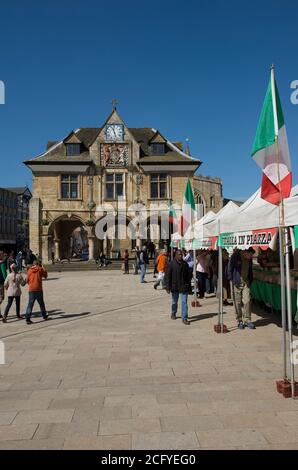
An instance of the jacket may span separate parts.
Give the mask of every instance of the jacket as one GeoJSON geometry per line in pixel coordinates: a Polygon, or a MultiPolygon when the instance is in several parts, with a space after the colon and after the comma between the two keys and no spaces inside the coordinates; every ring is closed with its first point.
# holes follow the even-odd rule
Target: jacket
{"type": "Polygon", "coordinates": [[[37,265],[33,265],[35,266],[30,267],[27,272],[27,283],[29,287],[29,289],[28,287],[29,292],[38,292],[42,291],[42,278],[46,279],[48,275],[47,271],[42,267],[37,265]]]}
{"type": "Polygon", "coordinates": [[[6,267],[7,263],[6,260],[2,260],[1,262],[0,260],[0,285],[4,285],[5,280],[7,276],[7,272],[6,267]]]}
{"type": "Polygon", "coordinates": [[[159,255],[156,260],[156,267],[158,272],[164,272],[166,271],[167,263],[167,258],[165,254],[163,253],[159,255]]]}
{"type": "Polygon", "coordinates": [[[21,274],[10,273],[7,277],[5,281],[4,286],[7,290],[7,293],[8,297],[17,297],[21,296],[21,286],[25,286],[26,282],[22,276],[21,274]]]}
{"type": "MultiPolygon", "coordinates": [[[[234,252],[229,261],[227,272],[228,278],[232,283],[232,284],[236,286],[240,284],[241,280],[242,259],[240,250],[236,250],[238,251],[234,252]]],[[[248,282],[250,286],[254,278],[253,277],[252,260],[249,261],[248,282]]]]}
{"type": "Polygon", "coordinates": [[[146,250],[142,250],[140,253],[139,259],[139,263],[140,265],[149,264],[149,262],[148,255],[146,250]]]}
{"type": "Polygon", "coordinates": [[[166,290],[175,293],[191,293],[191,274],[187,262],[182,260],[180,264],[175,258],[174,260],[170,262],[167,268],[165,278],[165,282],[166,290]]]}

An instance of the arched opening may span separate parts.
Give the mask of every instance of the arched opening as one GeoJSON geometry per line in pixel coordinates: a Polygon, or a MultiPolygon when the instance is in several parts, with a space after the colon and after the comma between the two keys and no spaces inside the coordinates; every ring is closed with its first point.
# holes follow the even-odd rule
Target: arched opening
{"type": "Polygon", "coordinates": [[[135,231],[130,222],[132,221],[127,217],[110,216],[106,215],[97,221],[94,228],[95,235],[94,248],[95,257],[98,257],[102,252],[107,258],[116,259],[123,256],[123,254],[126,249],[130,252],[136,247],[135,231]]]}
{"type": "Polygon", "coordinates": [[[157,249],[161,249],[165,248],[170,249],[171,236],[174,230],[173,223],[167,218],[163,218],[159,216],[154,216],[147,219],[147,240],[141,240],[143,245],[145,241],[149,246],[153,243],[157,249]]]}
{"type": "Polygon", "coordinates": [[[203,217],[206,213],[206,201],[202,194],[197,191],[196,190],[194,195],[195,197],[195,202],[197,209],[197,218],[199,219],[203,217]]]}
{"type": "Polygon", "coordinates": [[[69,260],[73,259],[84,260],[88,260],[89,256],[88,233],[82,221],[78,218],[74,216],[70,217],[63,216],[54,221],[49,229],[49,259],[62,260],[69,260]]]}

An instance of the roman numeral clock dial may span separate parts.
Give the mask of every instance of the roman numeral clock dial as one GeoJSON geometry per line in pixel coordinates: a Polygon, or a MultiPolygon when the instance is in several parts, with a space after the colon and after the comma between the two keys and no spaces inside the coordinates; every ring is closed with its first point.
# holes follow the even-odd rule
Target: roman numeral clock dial
{"type": "Polygon", "coordinates": [[[108,124],[106,127],[106,140],[111,141],[122,141],[124,136],[123,125],[119,124],[108,124]]]}

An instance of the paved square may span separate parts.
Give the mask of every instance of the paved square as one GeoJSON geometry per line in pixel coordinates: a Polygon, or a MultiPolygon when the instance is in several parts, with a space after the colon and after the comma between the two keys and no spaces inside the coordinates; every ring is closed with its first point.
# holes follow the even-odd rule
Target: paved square
{"type": "MultiPolygon", "coordinates": [[[[6,365],[0,365],[0,449],[283,449],[298,449],[298,401],[281,397],[275,390],[275,380],[281,377],[281,330],[276,316],[259,311],[252,316],[258,329],[240,331],[236,329],[233,307],[226,308],[225,321],[230,330],[228,334],[218,335],[213,332],[213,325],[217,320],[217,300],[213,298],[202,300],[203,307],[189,310],[190,326],[183,325],[179,317],[175,322],[169,318],[170,297],[162,290],[154,291],[152,274],[147,275],[147,284],[140,285],[138,276],[126,276],[114,271],[52,273],[44,284],[46,304],[52,319],[48,322],[33,316],[34,325],[29,326],[23,321],[17,321],[13,309],[8,324],[0,324],[0,335],[6,346],[6,365]]],[[[24,290],[22,301],[22,313],[26,308],[27,294],[24,290]]]]}

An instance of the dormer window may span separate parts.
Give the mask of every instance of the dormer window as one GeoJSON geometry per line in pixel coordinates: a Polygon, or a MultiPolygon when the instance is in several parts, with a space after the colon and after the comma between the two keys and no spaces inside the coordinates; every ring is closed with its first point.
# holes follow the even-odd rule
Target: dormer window
{"type": "Polygon", "coordinates": [[[165,144],[163,143],[151,143],[151,155],[160,156],[165,154],[165,144]]]}
{"type": "Polygon", "coordinates": [[[71,156],[80,155],[81,151],[81,144],[79,143],[69,143],[67,144],[66,145],[66,154],[67,156],[71,156]]]}

